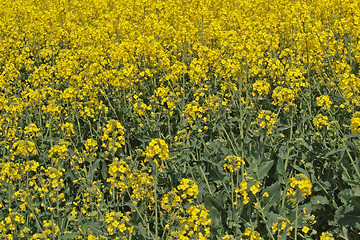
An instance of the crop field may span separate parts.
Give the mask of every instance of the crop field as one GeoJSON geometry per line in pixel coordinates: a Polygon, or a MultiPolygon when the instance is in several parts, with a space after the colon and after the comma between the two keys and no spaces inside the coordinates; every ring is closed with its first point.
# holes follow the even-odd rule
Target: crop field
{"type": "Polygon", "coordinates": [[[319,240],[360,239],[360,1],[353,0],[53,0],[0,0],[0,239],[134,239],[177,240],[204,239],[247,240],[314,239],[319,240]]]}

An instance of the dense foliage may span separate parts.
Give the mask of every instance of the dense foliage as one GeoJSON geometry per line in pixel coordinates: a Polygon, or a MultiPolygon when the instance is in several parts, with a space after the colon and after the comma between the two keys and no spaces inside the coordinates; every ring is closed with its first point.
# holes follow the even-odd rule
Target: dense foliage
{"type": "Polygon", "coordinates": [[[89,0],[1,0],[0,8],[0,239],[322,239],[357,239],[360,235],[360,166],[359,162],[360,96],[360,2],[354,0],[89,0]]]}

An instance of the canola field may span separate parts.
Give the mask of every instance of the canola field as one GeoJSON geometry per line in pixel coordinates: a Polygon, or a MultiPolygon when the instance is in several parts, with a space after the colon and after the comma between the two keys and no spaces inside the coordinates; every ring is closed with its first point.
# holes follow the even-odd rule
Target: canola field
{"type": "Polygon", "coordinates": [[[278,240],[283,239],[360,239],[360,74],[360,1],[353,0],[46,0],[0,0],[0,239],[167,239],[171,240],[210,239],[278,240]]]}

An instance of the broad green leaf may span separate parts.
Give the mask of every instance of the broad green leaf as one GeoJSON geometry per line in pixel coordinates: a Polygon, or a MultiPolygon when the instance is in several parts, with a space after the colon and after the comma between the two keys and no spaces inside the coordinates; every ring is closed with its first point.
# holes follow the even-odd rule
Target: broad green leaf
{"type": "Polygon", "coordinates": [[[326,197],[319,195],[315,196],[312,196],[310,202],[314,205],[324,205],[329,203],[329,201],[326,197]]]}
{"type": "Polygon", "coordinates": [[[93,232],[95,235],[99,235],[97,234],[101,233],[101,227],[98,222],[89,222],[88,225],[88,227],[92,233],[93,232]]]}
{"type": "Polygon", "coordinates": [[[294,169],[300,172],[301,173],[302,173],[308,177],[309,177],[309,176],[308,172],[304,169],[294,164],[295,165],[292,165],[294,169]]]}
{"type": "Polygon", "coordinates": [[[354,223],[359,222],[360,222],[360,210],[355,208],[354,205],[344,205],[342,206],[336,210],[335,215],[335,219],[339,225],[346,226],[350,226],[354,225],[354,223]]]}
{"type": "Polygon", "coordinates": [[[263,203],[262,203],[264,210],[265,214],[266,212],[270,212],[270,208],[275,207],[279,204],[281,195],[280,192],[280,184],[278,181],[276,182],[262,190],[262,194],[264,194],[266,191],[269,195],[269,197],[263,197],[262,200],[263,203]]]}
{"type": "Polygon", "coordinates": [[[285,168],[283,159],[279,158],[277,160],[277,164],[276,168],[277,174],[280,174],[278,175],[283,176],[285,173],[285,168]]]}
{"type": "Polygon", "coordinates": [[[267,176],[269,171],[273,165],[274,164],[274,160],[270,160],[272,161],[269,161],[262,165],[259,170],[259,174],[258,174],[260,178],[259,180],[261,180],[267,176]]]}

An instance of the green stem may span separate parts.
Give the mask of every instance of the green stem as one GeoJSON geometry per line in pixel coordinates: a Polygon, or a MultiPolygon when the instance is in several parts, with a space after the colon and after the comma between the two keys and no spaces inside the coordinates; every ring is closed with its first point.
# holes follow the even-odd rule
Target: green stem
{"type": "MultiPolygon", "coordinates": [[[[287,170],[288,161],[289,159],[288,157],[290,153],[289,144],[288,142],[287,145],[287,154],[284,167],[285,171],[287,170]]],[[[291,116],[290,127],[290,136],[289,141],[291,144],[293,132],[293,116],[291,116]]]]}
{"type": "Polygon", "coordinates": [[[356,166],[356,165],[348,149],[346,149],[346,152],[355,170],[357,174],[358,178],[360,178],[360,173],[357,167],[356,166]]]}
{"type": "Polygon", "coordinates": [[[213,196],[213,194],[210,187],[208,180],[206,177],[204,172],[201,166],[199,166],[199,168],[201,172],[207,186],[210,194],[211,195],[213,196]]]}
{"type": "Polygon", "coordinates": [[[298,196],[299,195],[297,192],[297,198],[296,207],[296,211],[295,226],[295,240],[297,240],[298,221],[298,216],[299,214],[298,209],[299,211],[298,206],[299,205],[298,196]]]}
{"type": "Polygon", "coordinates": [[[158,212],[157,195],[157,185],[158,171],[156,166],[155,168],[155,175],[154,188],[154,192],[155,208],[155,239],[158,239],[158,212]]]}
{"type": "Polygon", "coordinates": [[[273,236],[272,232],[267,223],[267,220],[262,208],[259,200],[257,196],[255,196],[258,204],[259,204],[259,205],[258,209],[261,215],[261,217],[263,220],[267,230],[268,230],[269,233],[272,239],[275,240],[274,236],[273,236]]]}

